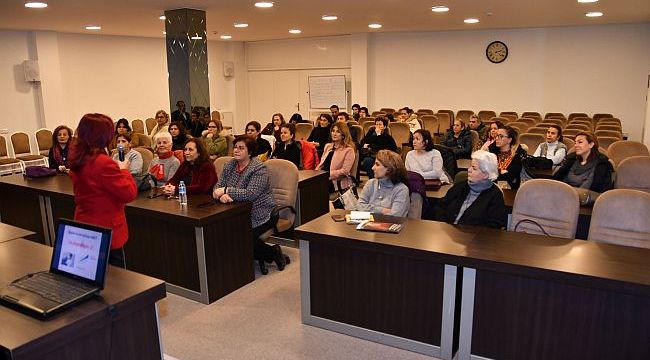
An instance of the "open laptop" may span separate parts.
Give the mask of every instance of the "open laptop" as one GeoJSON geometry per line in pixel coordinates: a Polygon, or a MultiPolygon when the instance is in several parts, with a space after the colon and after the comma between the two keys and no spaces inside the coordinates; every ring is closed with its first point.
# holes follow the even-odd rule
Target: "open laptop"
{"type": "Polygon", "coordinates": [[[47,318],[55,313],[91,297],[101,291],[104,287],[112,234],[111,229],[60,218],[49,271],[45,271],[28,274],[14,281],[5,288],[0,289],[0,302],[7,306],[40,318],[47,318]]]}

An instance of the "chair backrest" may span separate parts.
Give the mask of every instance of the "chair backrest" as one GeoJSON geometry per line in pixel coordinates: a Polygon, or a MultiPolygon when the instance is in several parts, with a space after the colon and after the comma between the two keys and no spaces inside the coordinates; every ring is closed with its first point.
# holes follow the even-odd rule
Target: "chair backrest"
{"type": "Polygon", "coordinates": [[[12,147],[14,152],[14,156],[18,157],[18,156],[27,154],[31,154],[31,149],[29,135],[24,132],[15,132],[10,136],[12,147]]]}
{"type": "Polygon", "coordinates": [[[433,115],[434,113],[435,112],[431,109],[421,109],[417,110],[418,113],[422,113],[430,115],[433,115]]]}
{"type": "Polygon", "coordinates": [[[544,119],[546,119],[550,118],[554,116],[559,116],[563,117],[565,116],[561,113],[557,112],[549,112],[545,114],[544,119]]]}
{"type": "Polygon", "coordinates": [[[568,117],[568,120],[570,120],[577,117],[588,117],[588,114],[584,113],[570,113],[568,117]]]}
{"type": "Polygon", "coordinates": [[[522,122],[515,121],[513,122],[508,123],[508,125],[517,129],[519,134],[527,132],[527,130],[530,126],[529,124],[522,122]]]}
{"type": "Polygon", "coordinates": [[[622,133],[622,128],[620,125],[612,123],[602,124],[604,123],[599,123],[596,127],[596,131],[604,130],[608,130],[615,131],[622,133]]]}
{"type": "Polygon", "coordinates": [[[213,162],[218,179],[220,179],[224,168],[225,164],[231,160],[235,158],[231,156],[223,156],[217,158],[213,162]]]}
{"type": "Polygon", "coordinates": [[[521,231],[529,233],[544,234],[535,223],[539,224],[548,235],[574,239],[577,226],[580,205],[578,194],[570,185],[558,181],[546,179],[533,179],[523,183],[516,194],[513,206],[511,223],[509,229],[511,231],[521,231]]]}
{"type": "Polygon", "coordinates": [[[607,150],[608,150],[610,145],[615,142],[620,141],[620,139],[616,137],[604,136],[600,136],[602,137],[598,137],[598,140],[599,146],[607,150]]]}
{"type": "Polygon", "coordinates": [[[478,114],[480,120],[483,122],[487,121],[494,117],[496,117],[496,112],[489,110],[480,110],[478,114]]]}
{"type": "Polygon", "coordinates": [[[536,125],[537,124],[537,120],[533,118],[524,117],[516,119],[516,122],[519,122],[527,124],[530,127],[532,127],[536,125]]]}
{"type": "Polygon", "coordinates": [[[52,145],[52,131],[46,128],[42,128],[37,130],[35,134],[38,148],[38,152],[42,155],[47,156],[52,145]]]}
{"type": "Polygon", "coordinates": [[[475,151],[480,149],[480,137],[477,131],[473,130],[470,129],[470,132],[472,144],[472,151],[475,151]]]}
{"type": "Polygon", "coordinates": [[[510,120],[509,118],[501,117],[493,117],[489,119],[490,124],[491,123],[496,121],[500,121],[501,123],[506,124],[510,122],[510,120]]]}
{"type": "Polygon", "coordinates": [[[587,126],[590,130],[588,131],[593,131],[594,125],[592,124],[594,123],[589,120],[583,120],[581,118],[575,119],[569,120],[567,127],[570,125],[577,124],[583,125],[587,126]]]}
{"type": "Polygon", "coordinates": [[[626,140],[622,140],[611,144],[608,149],[609,157],[616,165],[620,164],[622,160],[629,157],[636,156],[650,156],[650,153],[645,145],[645,144],[636,141],[626,140]]]}
{"type": "Polygon", "coordinates": [[[459,110],[456,114],[456,119],[458,119],[462,120],[465,124],[466,125],[468,125],[469,120],[472,115],[474,115],[474,111],[470,110],[459,110]]]}
{"type": "Polygon", "coordinates": [[[6,140],[4,136],[0,135],[0,158],[3,158],[8,157],[9,153],[8,151],[7,144],[6,140]]]}
{"type": "Polygon", "coordinates": [[[445,134],[451,127],[451,118],[449,114],[447,113],[442,113],[438,112],[440,113],[435,114],[438,120],[439,125],[438,132],[440,134],[445,134]]]}
{"type": "Polygon", "coordinates": [[[374,122],[364,122],[362,126],[363,128],[362,134],[363,132],[362,138],[367,134],[370,128],[374,128],[374,122]]]}
{"type": "Polygon", "coordinates": [[[567,137],[563,137],[562,143],[563,142],[567,148],[567,152],[571,151],[571,149],[573,149],[575,145],[575,141],[572,139],[567,137]]]}
{"type": "Polygon", "coordinates": [[[601,194],[596,201],[593,208],[588,236],[589,240],[650,249],[650,223],[647,218],[650,213],[650,194],[642,191],[627,189],[614,189],[601,194]]]}
{"type": "Polygon", "coordinates": [[[628,189],[634,189],[650,193],[650,181],[647,180],[650,178],[650,156],[632,156],[621,161],[618,165],[616,171],[616,175],[615,188],[628,189]]]}
{"type": "Polygon", "coordinates": [[[371,113],[372,118],[373,117],[376,117],[382,115],[380,116],[385,116],[387,113],[380,111],[375,111],[371,113]]]}
{"type": "MultiPolygon", "coordinates": [[[[295,206],[298,189],[299,171],[295,164],[287,160],[279,159],[270,159],[265,162],[269,175],[270,183],[275,201],[278,206],[295,206]]],[[[296,215],[288,210],[284,210],[280,212],[280,217],[293,223],[296,215]]]]}
{"type": "Polygon", "coordinates": [[[508,119],[507,123],[508,122],[514,122],[517,120],[518,116],[514,114],[506,113],[502,113],[504,112],[500,113],[499,117],[508,119]]]}
{"type": "Polygon", "coordinates": [[[570,123],[572,124],[568,124],[564,129],[577,129],[585,131],[592,131],[592,130],[591,126],[585,124],[575,123],[570,123]]]}
{"type": "Polygon", "coordinates": [[[542,123],[541,123],[536,126],[540,126],[543,124],[552,124],[557,125],[563,128],[564,128],[564,122],[562,119],[554,118],[546,118],[548,119],[544,119],[542,123]]]}
{"type": "Polygon", "coordinates": [[[593,133],[599,138],[603,136],[607,136],[616,137],[620,139],[621,140],[623,139],[622,134],[621,132],[614,130],[597,130],[593,133]]]}
{"type": "Polygon", "coordinates": [[[538,112],[526,111],[521,114],[521,118],[533,117],[534,118],[541,118],[541,114],[538,112]]]}
{"type": "Polygon", "coordinates": [[[409,124],[400,122],[393,122],[389,123],[388,127],[396,144],[400,148],[405,144],[409,144],[410,132],[410,128],[409,124]]]}
{"type": "Polygon", "coordinates": [[[602,119],[608,118],[612,118],[615,117],[611,114],[607,113],[595,113],[593,116],[593,118],[596,123],[602,119]]]}
{"type": "Polygon", "coordinates": [[[357,149],[355,149],[355,159],[350,173],[352,177],[357,178],[359,161],[360,156],[359,155],[359,150],[357,149]]]}
{"type": "Polygon", "coordinates": [[[387,108],[380,108],[379,112],[383,112],[387,114],[392,113],[390,114],[395,113],[396,110],[393,108],[389,108],[385,107],[387,108]]]}
{"type": "Polygon", "coordinates": [[[514,116],[515,119],[519,117],[517,112],[511,111],[501,111],[499,115],[500,117],[504,117],[504,115],[513,116],[514,116]]]}
{"type": "Polygon", "coordinates": [[[422,208],[423,200],[421,194],[417,192],[412,192],[410,195],[410,204],[408,212],[407,217],[413,219],[421,219],[422,213],[422,208]]]}
{"type": "Polygon", "coordinates": [[[373,125],[375,121],[375,117],[361,117],[359,120],[359,125],[363,126],[366,122],[371,122],[373,125]]]}
{"type": "Polygon", "coordinates": [[[146,126],[147,134],[150,134],[152,130],[157,124],[156,120],[153,118],[147,118],[145,121],[146,126]]]}
{"type": "Polygon", "coordinates": [[[226,153],[228,156],[232,156],[233,155],[234,147],[234,141],[235,137],[233,135],[229,134],[227,136],[226,134],[227,151],[226,153]]]}
{"type": "Polygon", "coordinates": [[[215,110],[211,112],[211,120],[221,120],[221,113],[218,111],[215,110]]]}
{"type": "Polygon", "coordinates": [[[140,153],[142,157],[143,162],[142,173],[145,174],[147,173],[150,167],[150,163],[153,159],[153,154],[149,149],[141,147],[137,147],[132,149],[140,153]]]}
{"type": "Polygon", "coordinates": [[[548,127],[542,127],[536,126],[538,127],[532,127],[527,130],[527,133],[538,134],[544,135],[545,136],[548,130],[548,127]]]}
{"type": "Polygon", "coordinates": [[[433,115],[423,115],[421,118],[423,125],[424,129],[428,130],[432,135],[438,133],[439,128],[439,124],[437,116],[433,115]]]}
{"type": "MultiPolygon", "coordinates": [[[[133,121],[132,119],[131,125],[132,131],[139,134],[145,134],[145,132],[144,122],[140,119],[134,119],[133,121]]],[[[147,135],[149,132],[146,133],[147,135]]]]}
{"type": "Polygon", "coordinates": [[[350,127],[350,131],[352,137],[353,135],[353,140],[356,144],[360,143],[364,135],[363,127],[359,125],[353,125],[351,126],[350,127]],[[356,129],[356,131],[352,131],[352,129],[356,129]]]}
{"type": "Polygon", "coordinates": [[[565,129],[567,130],[563,130],[563,136],[567,137],[566,136],[574,138],[578,133],[583,132],[583,130],[577,129],[565,129]]]}
{"type": "Polygon", "coordinates": [[[622,124],[620,119],[616,118],[603,118],[596,122],[595,121],[593,122],[597,125],[602,124],[616,124],[620,126],[622,124]]]}
{"type": "MultiPolygon", "coordinates": [[[[455,119],[455,115],[453,111],[451,110],[445,109],[441,109],[443,110],[438,110],[437,114],[444,113],[445,113],[449,115],[449,119],[450,125],[451,127],[451,125],[455,119]]],[[[442,122],[442,119],[438,115],[440,121],[442,122]]]]}
{"type": "Polygon", "coordinates": [[[314,127],[312,124],[308,123],[298,123],[297,125],[296,123],[295,139],[298,140],[306,140],[309,136],[314,127]]]}
{"type": "Polygon", "coordinates": [[[538,146],[540,144],[546,140],[545,135],[538,134],[532,133],[524,133],[519,135],[518,140],[518,144],[525,144],[528,148],[528,152],[531,156],[534,153],[538,146]]]}
{"type": "Polygon", "coordinates": [[[152,147],[152,142],[151,138],[147,135],[146,135],[142,134],[144,135],[138,136],[138,138],[141,144],[140,146],[151,148],[155,147],[153,145],[152,147]]]}

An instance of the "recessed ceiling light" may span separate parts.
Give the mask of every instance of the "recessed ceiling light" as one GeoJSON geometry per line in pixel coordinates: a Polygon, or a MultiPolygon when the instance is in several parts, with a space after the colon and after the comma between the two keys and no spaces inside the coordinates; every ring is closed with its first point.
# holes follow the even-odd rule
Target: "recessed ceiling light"
{"type": "Polygon", "coordinates": [[[479,20],[475,18],[468,18],[464,20],[464,23],[470,24],[474,24],[479,22],[479,20]]]}
{"type": "Polygon", "coordinates": [[[450,9],[446,6],[434,6],[430,9],[434,12],[442,13],[443,12],[448,12],[449,10],[450,9]]]}
{"type": "Polygon", "coordinates": [[[603,14],[602,12],[594,11],[593,12],[589,12],[585,14],[585,16],[590,17],[599,17],[603,16],[603,14]]]}
{"type": "Polygon", "coordinates": [[[84,28],[87,30],[101,30],[101,26],[95,25],[89,25],[84,28]]]}
{"type": "Polygon", "coordinates": [[[256,7],[263,8],[270,8],[274,6],[274,3],[269,1],[262,1],[260,2],[256,2],[255,5],[256,7]]]}
{"type": "Polygon", "coordinates": [[[224,40],[228,40],[232,38],[232,36],[230,35],[221,35],[220,38],[224,40]]]}
{"type": "Polygon", "coordinates": [[[594,3],[598,1],[599,0],[578,0],[579,3],[594,3]]]}
{"type": "Polygon", "coordinates": [[[28,8],[45,8],[48,6],[47,3],[43,2],[31,1],[29,1],[25,3],[24,6],[28,8]]]}
{"type": "Polygon", "coordinates": [[[237,28],[245,28],[249,26],[249,24],[245,23],[234,23],[234,27],[237,28]]]}
{"type": "Polygon", "coordinates": [[[289,33],[294,34],[300,34],[302,31],[299,29],[291,29],[290,28],[289,33]]]}
{"type": "Polygon", "coordinates": [[[166,16],[164,15],[162,15],[158,17],[160,18],[158,19],[162,20],[166,20],[166,16]]]}
{"type": "Polygon", "coordinates": [[[369,28],[376,29],[382,28],[382,25],[378,23],[372,23],[368,25],[369,28]]]}
{"type": "Polygon", "coordinates": [[[322,18],[322,20],[329,21],[337,20],[339,18],[335,15],[323,15],[322,18]]]}

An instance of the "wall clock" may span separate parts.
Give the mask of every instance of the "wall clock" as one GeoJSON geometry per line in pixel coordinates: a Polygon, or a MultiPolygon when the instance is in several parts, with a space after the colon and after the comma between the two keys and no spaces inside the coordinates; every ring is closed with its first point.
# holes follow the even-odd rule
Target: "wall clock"
{"type": "Polygon", "coordinates": [[[493,41],[487,46],[486,51],[486,58],[493,63],[500,63],[506,60],[508,53],[508,48],[504,42],[498,41],[493,41]]]}

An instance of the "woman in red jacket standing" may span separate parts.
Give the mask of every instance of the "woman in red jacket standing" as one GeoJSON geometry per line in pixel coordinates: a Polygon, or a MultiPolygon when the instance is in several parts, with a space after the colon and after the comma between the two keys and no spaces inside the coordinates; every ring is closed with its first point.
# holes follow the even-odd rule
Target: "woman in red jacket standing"
{"type": "Polygon", "coordinates": [[[129,161],[113,161],[107,154],[106,149],[112,140],[113,132],[113,120],[104,114],[85,114],[80,121],[70,151],[70,167],[74,190],[75,208],[74,218],[79,221],[106,227],[112,228],[112,239],[109,263],[116,266],[125,267],[125,261],[123,247],[128,238],[128,229],[124,210],[125,204],[135,199],[137,195],[136,185],[128,169],[129,161]]]}

